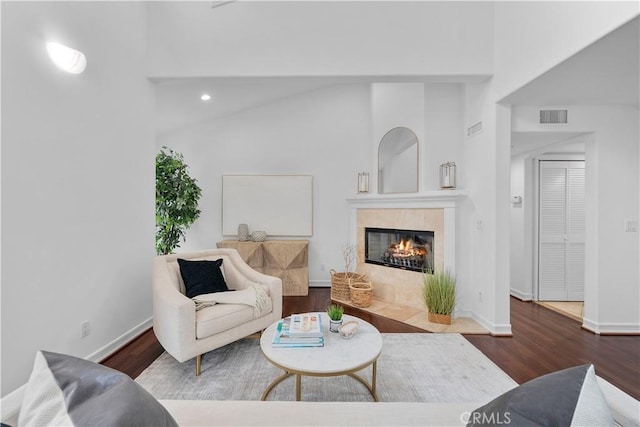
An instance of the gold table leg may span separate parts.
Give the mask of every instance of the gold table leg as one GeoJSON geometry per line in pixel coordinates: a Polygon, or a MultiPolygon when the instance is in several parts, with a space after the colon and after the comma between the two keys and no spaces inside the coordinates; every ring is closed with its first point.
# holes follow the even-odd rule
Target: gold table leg
{"type": "MultiPolygon", "coordinates": [[[[262,401],[266,400],[267,397],[273,388],[287,378],[291,376],[295,375],[295,389],[296,401],[301,401],[301,382],[302,374],[285,371],[285,372],[270,383],[261,396],[262,401]]],[[[373,397],[374,401],[379,402],[376,389],[377,375],[377,359],[372,364],[372,374],[371,383],[367,382],[365,379],[353,372],[344,374],[350,376],[364,385],[373,397]]],[[[327,376],[333,376],[332,374],[327,376]]]]}
{"type": "Polygon", "coordinates": [[[372,368],[372,393],[377,402],[378,401],[376,391],[377,370],[377,361],[376,359],[373,363],[372,368]]]}
{"type": "Polygon", "coordinates": [[[273,381],[272,381],[262,394],[261,399],[262,401],[266,400],[266,399],[268,395],[274,387],[287,378],[295,374],[285,371],[282,375],[278,377],[273,381]]]}

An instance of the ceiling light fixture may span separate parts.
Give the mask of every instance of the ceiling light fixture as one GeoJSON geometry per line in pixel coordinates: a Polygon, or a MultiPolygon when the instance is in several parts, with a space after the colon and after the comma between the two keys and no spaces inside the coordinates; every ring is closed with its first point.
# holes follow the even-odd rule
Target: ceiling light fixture
{"type": "Polygon", "coordinates": [[[74,74],[80,74],[85,70],[87,63],[85,55],[79,51],[55,42],[47,42],[46,47],[49,56],[56,66],[65,71],[74,74]]]}
{"type": "Polygon", "coordinates": [[[206,93],[202,95],[201,98],[202,101],[209,101],[211,98],[212,97],[208,94],[206,93]]]}

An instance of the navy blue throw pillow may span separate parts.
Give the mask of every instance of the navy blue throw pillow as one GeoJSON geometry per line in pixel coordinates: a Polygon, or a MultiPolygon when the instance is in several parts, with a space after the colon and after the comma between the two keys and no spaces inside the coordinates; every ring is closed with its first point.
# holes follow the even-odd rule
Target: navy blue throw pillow
{"type": "Polygon", "coordinates": [[[214,261],[204,260],[190,261],[182,259],[177,259],[180,268],[180,272],[185,286],[185,293],[188,298],[192,298],[198,295],[212,293],[228,291],[228,288],[221,270],[223,260],[219,259],[214,261]]]}

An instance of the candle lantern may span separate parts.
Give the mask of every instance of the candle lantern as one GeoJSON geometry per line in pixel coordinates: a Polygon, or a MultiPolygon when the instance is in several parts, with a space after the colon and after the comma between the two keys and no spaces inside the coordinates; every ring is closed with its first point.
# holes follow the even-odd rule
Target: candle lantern
{"type": "Polygon", "coordinates": [[[367,172],[362,172],[358,174],[358,193],[368,193],[369,191],[369,173],[367,172]]]}
{"type": "Polygon", "coordinates": [[[455,162],[448,162],[440,165],[440,185],[442,189],[456,189],[456,166],[455,162]]]}

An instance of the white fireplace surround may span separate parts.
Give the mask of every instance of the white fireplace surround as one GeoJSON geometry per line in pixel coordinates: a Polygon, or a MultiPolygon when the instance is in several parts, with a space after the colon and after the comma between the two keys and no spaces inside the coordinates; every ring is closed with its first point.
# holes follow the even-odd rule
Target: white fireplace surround
{"type": "Polygon", "coordinates": [[[357,215],[359,209],[443,209],[444,215],[444,241],[443,268],[455,275],[456,245],[456,210],[458,202],[462,197],[466,197],[467,193],[462,190],[445,190],[443,191],[434,191],[411,194],[384,194],[360,195],[355,198],[347,199],[349,206],[349,217],[350,242],[355,245],[358,241],[357,230],[357,215]]]}

